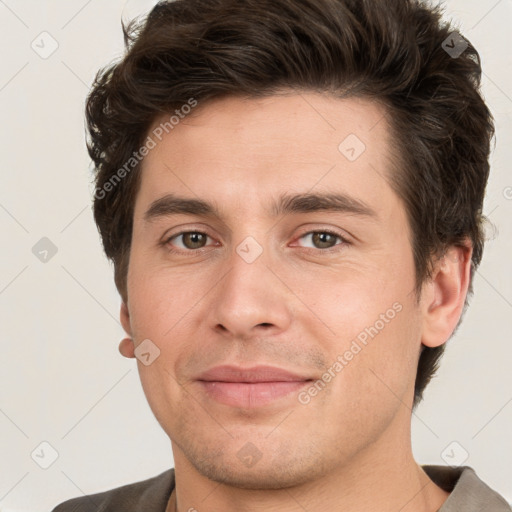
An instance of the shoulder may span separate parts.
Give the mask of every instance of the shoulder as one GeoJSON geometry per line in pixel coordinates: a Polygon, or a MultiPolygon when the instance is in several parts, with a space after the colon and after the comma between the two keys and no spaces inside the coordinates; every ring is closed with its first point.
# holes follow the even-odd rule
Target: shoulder
{"type": "Polygon", "coordinates": [[[484,510],[495,512],[512,512],[512,509],[504,498],[480,479],[474,469],[468,466],[462,466],[455,468],[444,466],[424,465],[423,468],[432,481],[449,493],[450,495],[439,512],[450,512],[458,510],[463,510],[469,512],[484,510]]]}
{"type": "Polygon", "coordinates": [[[170,469],[154,477],[141,481],[119,487],[103,492],[84,496],[65,501],[56,507],[52,512],[116,512],[120,510],[124,512],[137,512],[143,510],[147,512],[164,512],[170,495],[174,486],[174,469],[170,469]]]}

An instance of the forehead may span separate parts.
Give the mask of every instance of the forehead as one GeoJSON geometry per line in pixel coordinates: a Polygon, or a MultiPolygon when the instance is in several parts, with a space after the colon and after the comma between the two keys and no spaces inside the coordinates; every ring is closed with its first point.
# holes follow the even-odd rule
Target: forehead
{"type": "Polygon", "coordinates": [[[390,171],[389,131],[385,117],[386,111],[384,105],[361,98],[340,99],[317,93],[291,93],[260,98],[228,97],[197,105],[192,112],[171,125],[168,114],[157,119],[148,134],[156,144],[143,161],[141,185],[136,205],[136,215],[144,214],[140,210],[169,191],[183,196],[209,198],[213,202],[221,202],[219,208],[235,207],[244,208],[258,201],[268,210],[268,196],[277,197],[290,192],[343,192],[355,198],[362,197],[379,208],[379,203],[397,199],[384,178],[390,171]]]}

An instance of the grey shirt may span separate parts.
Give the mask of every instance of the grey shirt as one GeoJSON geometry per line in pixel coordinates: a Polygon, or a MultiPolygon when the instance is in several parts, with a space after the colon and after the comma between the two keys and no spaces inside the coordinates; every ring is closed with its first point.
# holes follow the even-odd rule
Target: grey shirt
{"type": "MultiPolygon", "coordinates": [[[[165,512],[168,500],[175,484],[174,469],[170,469],[152,478],[120,487],[104,492],[85,496],[69,500],[57,506],[52,512],[165,512]]],[[[438,512],[512,512],[512,509],[502,497],[488,486],[478,477],[473,469],[467,466],[452,468],[445,466],[423,465],[422,467],[429,477],[440,487],[451,494],[438,512]]]]}

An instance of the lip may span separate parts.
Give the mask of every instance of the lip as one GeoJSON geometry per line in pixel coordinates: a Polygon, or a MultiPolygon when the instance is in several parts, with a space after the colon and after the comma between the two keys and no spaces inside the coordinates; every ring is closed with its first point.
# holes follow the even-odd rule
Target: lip
{"type": "Polygon", "coordinates": [[[200,375],[197,379],[203,390],[208,396],[216,401],[226,405],[250,409],[266,405],[299,390],[310,383],[311,378],[288,371],[281,368],[263,365],[247,368],[224,365],[212,368],[200,375]]]}
{"type": "Polygon", "coordinates": [[[286,370],[277,367],[261,365],[248,368],[244,368],[228,365],[222,365],[210,369],[199,376],[197,380],[206,381],[210,381],[238,383],[251,383],[274,382],[293,382],[310,380],[310,377],[302,376],[286,370]]]}

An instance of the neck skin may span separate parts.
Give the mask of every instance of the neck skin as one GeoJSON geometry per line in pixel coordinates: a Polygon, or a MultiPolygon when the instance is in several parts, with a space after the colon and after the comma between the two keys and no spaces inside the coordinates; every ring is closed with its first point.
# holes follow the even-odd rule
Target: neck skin
{"type": "Polygon", "coordinates": [[[310,512],[323,512],[327,510],[341,510],[348,512],[437,512],[449,495],[432,481],[414,459],[412,454],[410,430],[410,411],[404,404],[394,420],[380,438],[355,455],[352,459],[324,474],[322,478],[298,486],[280,490],[250,490],[231,487],[210,480],[199,473],[187,459],[176,443],[172,442],[175,465],[176,486],[166,512],[185,512],[196,510],[200,512],[262,512],[296,512],[306,510],[310,512]]]}

